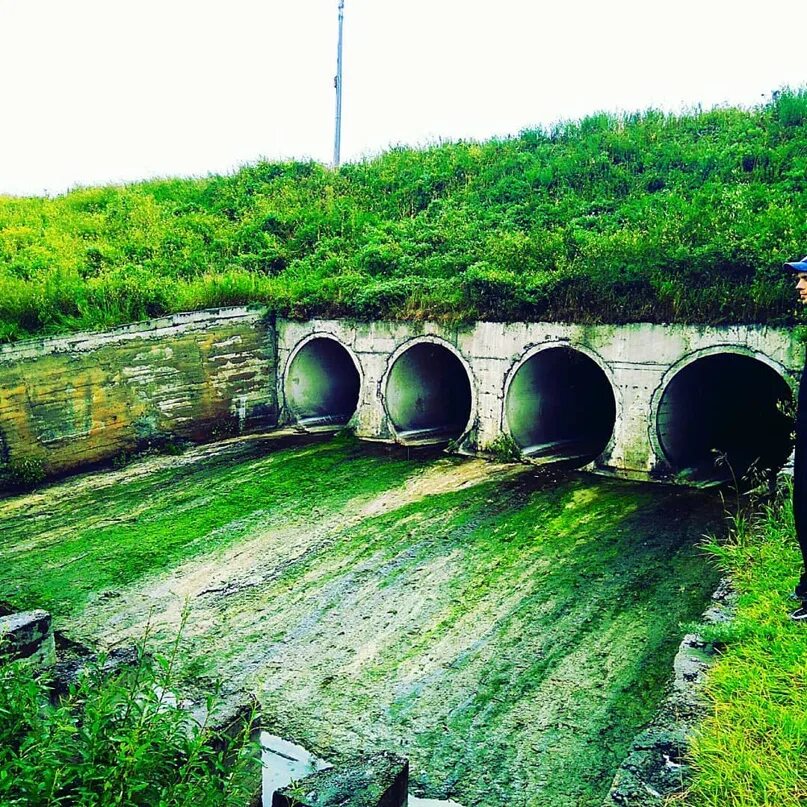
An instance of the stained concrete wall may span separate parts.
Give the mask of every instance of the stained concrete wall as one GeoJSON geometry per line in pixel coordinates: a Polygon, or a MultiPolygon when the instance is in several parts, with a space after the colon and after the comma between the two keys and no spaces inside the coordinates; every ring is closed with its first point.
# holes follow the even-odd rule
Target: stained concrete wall
{"type": "MultiPolygon", "coordinates": [[[[616,405],[616,421],[613,434],[602,454],[588,467],[607,474],[645,480],[669,471],[657,434],[656,419],[660,398],[668,382],[678,370],[700,357],[726,351],[753,357],[772,367],[794,388],[803,362],[804,350],[790,330],[753,326],[713,327],[645,324],[584,326],[558,323],[477,323],[461,330],[434,323],[404,323],[382,322],[359,324],[342,321],[317,320],[306,322],[277,321],[278,366],[281,377],[295,346],[316,333],[337,339],[354,354],[362,379],[358,409],[352,421],[359,436],[369,439],[398,440],[386,408],[386,383],[391,366],[406,348],[420,341],[434,341],[452,350],[466,367],[472,386],[472,412],[461,441],[461,448],[468,451],[483,449],[509,430],[503,408],[508,385],[519,365],[539,350],[563,344],[581,351],[596,361],[612,384],[616,405]]],[[[289,421],[281,396],[281,421],[289,421]]]]}
{"type": "Polygon", "coordinates": [[[54,475],[87,466],[157,443],[177,438],[202,440],[274,426],[277,414],[274,329],[261,313],[237,307],[161,318],[104,332],[31,340],[0,348],[0,481],[26,465],[54,475]]]}
{"type": "Polygon", "coordinates": [[[508,387],[520,366],[540,350],[564,345],[583,352],[601,368],[613,389],[616,412],[614,431],[601,455],[588,467],[595,471],[644,480],[670,471],[658,439],[657,416],[665,386],[681,368],[703,356],[729,352],[754,358],[774,369],[794,388],[803,362],[803,348],[789,330],[750,326],[712,327],[643,324],[586,326],[555,323],[478,323],[461,329],[430,323],[267,320],[261,312],[232,308],[166,317],[101,333],[42,339],[0,347],[0,484],[18,464],[30,461],[52,475],[91,465],[166,439],[206,440],[242,431],[254,431],[295,422],[295,413],[285,401],[289,363],[307,341],[323,336],[336,340],[349,351],[360,378],[359,402],[351,422],[360,438],[401,442],[387,409],[387,383],[392,365],[410,346],[423,342],[441,345],[454,354],[471,381],[471,412],[458,441],[461,451],[484,450],[503,434],[510,434],[504,406],[508,387]]]}

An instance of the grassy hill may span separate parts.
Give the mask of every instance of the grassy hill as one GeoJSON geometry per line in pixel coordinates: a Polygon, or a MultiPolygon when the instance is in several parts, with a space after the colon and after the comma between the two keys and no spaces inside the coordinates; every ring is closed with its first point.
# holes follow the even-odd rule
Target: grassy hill
{"type": "Polygon", "coordinates": [[[459,142],[420,150],[394,149],[370,161],[332,170],[313,163],[256,164],[229,176],[151,181],[124,186],[76,190],[54,199],[0,197],[0,342],[36,334],[105,327],[168,312],[231,304],[264,303],[282,315],[506,320],[551,319],[586,321],[789,322],[793,316],[793,297],[779,263],[807,253],[807,89],[781,91],[774,101],[752,110],[723,109],[673,116],[651,111],[621,117],[603,114],[486,143],[459,142]]]}

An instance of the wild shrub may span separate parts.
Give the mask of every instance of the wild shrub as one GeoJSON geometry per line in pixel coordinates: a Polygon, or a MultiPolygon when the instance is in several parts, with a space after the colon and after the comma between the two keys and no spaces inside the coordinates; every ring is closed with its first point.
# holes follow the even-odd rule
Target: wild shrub
{"type": "Polygon", "coordinates": [[[14,490],[29,490],[43,481],[46,477],[43,459],[37,455],[11,459],[5,470],[5,478],[1,486],[14,490]]]}
{"type": "MultiPolygon", "coordinates": [[[[171,694],[177,686],[174,669],[178,642],[169,656],[148,657],[143,642],[138,649],[137,663],[110,676],[103,670],[103,658],[88,668],[61,698],[53,699],[48,679],[22,660],[0,666],[0,803],[7,805],[136,805],[244,805],[252,794],[256,780],[256,751],[249,739],[249,720],[235,738],[213,730],[208,723],[198,724],[187,711],[174,706],[171,694]]],[[[216,695],[208,697],[208,713],[215,706],[216,695]]]]}

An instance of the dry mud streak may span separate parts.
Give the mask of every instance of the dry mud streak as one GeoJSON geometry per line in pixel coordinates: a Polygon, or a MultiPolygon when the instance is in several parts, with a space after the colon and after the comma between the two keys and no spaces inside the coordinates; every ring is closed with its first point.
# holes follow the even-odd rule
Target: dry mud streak
{"type": "MultiPolygon", "coordinates": [[[[147,624],[153,629],[172,632],[179,628],[183,612],[187,610],[185,635],[189,637],[206,632],[209,627],[226,619],[229,630],[239,632],[255,622],[256,612],[238,606],[232,595],[274,581],[295,561],[337,539],[340,533],[368,518],[393,511],[431,495],[462,489],[492,479],[510,477],[525,470],[518,466],[498,466],[479,460],[469,460],[460,464],[445,460],[431,465],[396,489],[386,491],[368,500],[352,500],[340,512],[323,514],[318,520],[257,532],[232,547],[183,562],[166,574],[158,574],[129,589],[113,602],[100,603],[70,624],[71,629],[105,644],[114,645],[142,636],[147,624]]],[[[234,665],[227,670],[228,680],[241,678],[234,665]]],[[[261,621],[271,617],[261,612],[261,621]]]]}

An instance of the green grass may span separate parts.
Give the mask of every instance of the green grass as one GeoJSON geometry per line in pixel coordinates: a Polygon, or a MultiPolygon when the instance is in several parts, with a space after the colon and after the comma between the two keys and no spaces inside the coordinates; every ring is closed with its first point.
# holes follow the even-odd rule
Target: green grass
{"type": "MultiPolygon", "coordinates": [[[[7,807],[67,804],[79,807],[99,807],[110,805],[241,807],[252,798],[260,778],[256,747],[249,741],[254,715],[246,716],[242,726],[235,726],[231,734],[216,728],[211,721],[197,723],[188,711],[172,707],[165,693],[177,693],[174,671],[181,648],[179,636],[168,656],[151,659],[145,654],[145,636],[133,663],[111,674],[103,669],[103,659],[89,664],[64,695],[54,696],[49,674],[24,661],[7,662],[0,653],[0,802],[7,807]]],[[[217,694],[209,693],[208,709],[218,708],[217,694]]]]}
{"type": "Polygon", "coordinates": [[[697,771],[690,803],[704,807],[799,807],[807,802],[807,632],[805,626],[789,622],[787,614],[796,605],[786,599],[796,584],[801,563],[794,534],[789,490],[776,504],[763,507],[753,519],[739,519],[729,540],[709,543],[709,547],[733,581],[739,593],[737,617],[731,626],[715,634],[728,645],[710,673],[707,687],[714,711],[701,730],[692,752],[697,771]]]}
{"type": "Polygon", "coordinates": [[[674,115],[651,111],[622,116],[604,114],[483,143],[461,142],[418,150],[395,149],[367,162],[346,165],[336,171],[311,163],[256,164],[229,176],[148,181],[121,187],[79,189],[54,199],[0,197],[0,341],[47,333],[103,328],[164,313],[234,304],[259,303],[284,316],[472,320],[556,319],[582,321],[790,322],[793,317],[793,296],[779,268],[781,262],[802,256],[807,237],[807,92],[783,90],[773,102],[750,110],[728,108],[674,115]]]}

